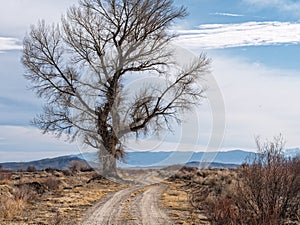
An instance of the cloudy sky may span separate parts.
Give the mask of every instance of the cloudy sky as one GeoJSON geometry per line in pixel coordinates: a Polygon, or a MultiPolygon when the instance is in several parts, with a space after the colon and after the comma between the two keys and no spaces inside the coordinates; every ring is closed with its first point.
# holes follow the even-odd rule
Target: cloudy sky
{"type": "MultiPolygon", "coordinates": [[[[142,140],[138,145],[131,143],[128,149],[135,150],[140,148],[162,150],[170,149],[187,150],[202,150],[217,148],[218,144],[211,144],[215,138],[222,141],[220,149],[225,150],[236,149],[255,150],[254,137],[259,135],[268,138],[282,133],[287,142],[287,148],[300,147],[300,105],[298,101],[300,94],[300,1],[282,0],[177,0],[175,4],[183,4],[187,7],[190,14],[187,18],[177,23],[174,27],[179,36],[175,43],[189,50],[194,54],[198,54],[204,51],[213,60],[212,65],[211,84],[207,100],[191,115],[186,116],[186,122],[173,134],[162,134],[159,144],[152,139],[142,140]],[[214,98],[216,92],[218,96],[214,98]]],[[[62,139],[58,141],[50,135],[42,135],[38,129],[30,126],[30,122],[41,109],[43,102],[34,96],[31,91],[27,89],[28,84],[22,76],[24,72],[20,60],[22,48],[22,39],[29,30],[31,24],[36,24],[39,19],[44,19],[49,23],[58,21],[69,5],[75,4],[77,0],[11,0],[1,2],[0,15],[0,161],[23,161],[40,158],[74,153],[78,153],[81,148],[77,143],[69,144],[62,139]]]]}

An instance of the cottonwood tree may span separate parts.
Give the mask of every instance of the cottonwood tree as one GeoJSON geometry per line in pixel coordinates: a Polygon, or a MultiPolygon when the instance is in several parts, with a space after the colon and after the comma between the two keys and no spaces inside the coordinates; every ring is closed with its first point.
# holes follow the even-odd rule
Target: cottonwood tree
{"type": "Polygon", "coordinates": [[[150,132],[162,129],[170,129],[173,122],[179,122],[181,113],[190,109],[193,105],[198,104],[203,96],[203,88],[197,83],[206,72],[211,61],[203,54],[198,57],[182,68],[177,68],[174,59],[174,50],[170,47],[175,36],[170,31],[173,22],[186,16],[186,9],[182,7],[175,7],[172,0],[81,0],[78,5],[70,8],[59,24],[48,25],[43,21],[32,27],[24,40],[24,47],[22,61],[27,71],[25,76],[30,82],[37,95],[45,99],[47,103],[44,107],[43,113],[34,119],[34,124],[44,131],[54,133],[59,137],[63,134],[68,134],[72,141],[77,137],[81,137],[85,144],[97,148],[104,175],[109,176],[117,176],[116,165],[116,160],[125,157],[124,142],[131,134],[146,135],[150,132]],[[164,80],[164,82],[152,82],[148,80],[135,89],[133,94],[128,94],[125,87],[129,79],[149,76],[164,80]]]}

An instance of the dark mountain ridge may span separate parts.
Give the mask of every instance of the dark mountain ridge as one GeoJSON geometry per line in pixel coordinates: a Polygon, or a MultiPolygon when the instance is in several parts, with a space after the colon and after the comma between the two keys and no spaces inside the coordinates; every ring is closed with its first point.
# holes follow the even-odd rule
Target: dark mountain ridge
{"type": "Polygon", "coordinates": [[[14,162],[0,163],[0,165],[3,169],[8,170],[16,171],[21,170],[26,170],[29,166],[33,166],[38,170],[43,170],[47,168],[50,168],[63,170],[68,169],[68,165],[73,161],[80,161],[84,162],[85,160],[75,155],[67,155],[69,156],[64,156],[53,158],[48,158],[34,161],[26,162],[14,162]]]}

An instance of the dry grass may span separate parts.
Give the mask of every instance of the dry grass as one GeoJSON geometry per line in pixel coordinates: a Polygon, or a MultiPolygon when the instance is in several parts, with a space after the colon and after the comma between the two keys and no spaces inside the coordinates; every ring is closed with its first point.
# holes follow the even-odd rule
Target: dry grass
{"type": "Polygon", "coordinates": [[[36,197],[36,193],[34,192],[30,186],[25,185],[17,187],[13,188],[12,188],[8,186],[2,186],[1,191],[2,189],[2,194],[0,197],[0,218],[5,219],[5,221],[7,221],[11,220],[16,217],[21,216],[23,212],[26,208],[36,197]]]}
{"type": "Polygon", "coordinates": [[[0,170],[0,185],[7,184],[9,184],[12,177],[13,173],[9,171],[4,171],[0,170]]]}
{"type": "MultiPolygon", "coordinates": [[[[17,200],[13,198],[5,197],[0,200],[0,218],[2,218],[6,220],[10,220],[16,217],[17,216],[21,216],[22,211],[26,208],[27,204],[28,203],[22,200],[17,200]]],[[[3,219],[2,222],[5,222],[3,219]]]]}
{"type": "Polygon", "coordinates": [[[80,221],[87,209],[104,196],[109,193],[117,191],[127,187],[107,180],[97,180],[87,183],[95,174],[94,172],[79,173],[72,176],[65,176],[63,172],[59,171],[54,171],[44,172],[40,172],[30,173],[26,172],[20,173],[13,173],[10,180],[4,184],[0,184],[0,224],[24,224],[55,225],[57,224],[62,225],[75,224],[80,221]]]}
{"type": "Polygon", "coordinates": [[[52,191],[57,190],[59,189],[61,182],[58,178],[54,177],[49,177],[45,179],[43,183],[48,189],[52,191]]]}
{"type": "Polygon", "coordinates": [[[186,190],[186,183],[178,179],[177,182],[171,181],[165,183],[169,186],[162,195],[161,198],[161,203],[163,207],[167,209],[169,215],[175,222],[175,224],[188,225],[207,225],[209,224],[206,217],[202,214],[196,213],[192,206],[190,205],[189,200],[188,190],[186,190]]]}
{"type": "MultiPolygon", "coordinates": [[[[22,173],[13,173],[9,175],[10,179],[5,179],[0,185],[0,224],[16,224],[20,225],[24,224],[54,224],[65,225],[78,223],[84,216],[85,211],[107,194],[113,192],[126,188],[129,185],[120,185],[97,176],[97,174],[92,172],[79,172],[73,175],[61,171],[49,170],[48,172],[22,173]]],[[[236,204],[233,200],[233,193],[238,193],[240,170],[200,170],[192,168],[182,168],[164,184],[168,185],[161,197],[161,204],[167,211],[170,217],[175,221],[174,224],[189,225],[228,224],[242,224],[234,219],[238,217],[236,204]]],[[[141,172],[133,170],[123,171],[125,177],[133,177],[133,180],[143,177],[141,172]]],[[[129,224],[136,219],[131,216],[129,211],[124,211],[122,217],[129,224]]],[[[146,190],[142,189],[133,193],[125,204],[131,204],[134,199],[142,192],[146,190]]],[[[293,168],[299,175],[299,161],[294,161],[293,168]]],[[[258,178],[261,176],[246,176],[249,178],[258,178]]],[[[155,176],[162,171],[154,171],[155,176]]]]}
{"type": "MultiPolygon", "coordinates": [[[[211,224],[211,219],[207,213],[206,207],[210,207],[210,203],[215,204],[217,196],[226,196],[231,190],[236,183],[237,174],[235,170],[224,169],[208,170],[201,170],[194,168],[184,167],[171,177],[169,179],[168,183],[169,187],[163,195],[162,198],[162,202],[165,207],[169,209],[170,215],[176,222],[176,224],[185,224],[198,225],[211,224]],[[205,203],[204,207],[195,207],[194,201],[205,203]]],[[[227,204],[224,200],[223,204],[227,204]]],[[[219,211],[221,215],[223,212],[219,211]]]]}

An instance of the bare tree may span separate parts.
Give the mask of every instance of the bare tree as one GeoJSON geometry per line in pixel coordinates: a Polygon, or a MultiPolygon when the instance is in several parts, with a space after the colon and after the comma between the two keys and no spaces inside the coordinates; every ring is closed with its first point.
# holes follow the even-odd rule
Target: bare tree
{"type": "Polygon", "coordinates": [[[173,0],[81,0],[78,6],[71,7],[58,25],[46,25],[43,21],[32,27],[30,33],[25,37],[22,61],[27,70],[25,77],[31,82],[32,87],[39,97],[46,99],[47,103],[41,115],[37,116],[33,123],[46,132],[53,132],[59,137],[63,133],[68,135],[73,139],[79,136],[83,138],[85,143],[99,150],[99,158],[102,163],[104,174],[108,176],[116,176],[116,159],[124,158],[124,141],[130,134],[145,135],[154,130],[169,129],[174,121],[180,122],[180,116],[182,112],[189,110],[203,97],[203,88],[198,85],[200,78],[207,72],[210,61],[203,53],[183,68],[177,67],[173,59],[174,52],[170,46],[175,36],[170,33],[170,28],[175,20],[183,18],[187,13],[184,7],[177,8],[173,6],[173,0]],[[127,81],[133,77],[146,77],[151,75],[166,82],[147,82],[140,85],[130,97],[124,87],[127,81]]]}

